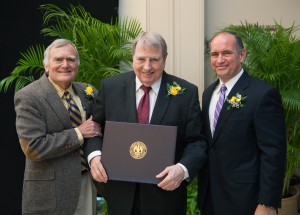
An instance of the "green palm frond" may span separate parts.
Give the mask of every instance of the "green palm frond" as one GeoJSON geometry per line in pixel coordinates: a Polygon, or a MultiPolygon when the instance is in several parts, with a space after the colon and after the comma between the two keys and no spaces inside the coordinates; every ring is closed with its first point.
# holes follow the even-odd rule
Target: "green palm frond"
{"type": "Polygon", "coordinates": [[[124,63],[129,66],[131,65],[132,57],[131,42],[142,30],[139,22],[135,19],[124,18],[124,20],[117,19],[115,22],[110,24],[104,23],[94,18],[80,6],[76,6],[71,5],[68,13],[64,12],[56,6],[47,4],[40,7],[45,11],[44,19],[45,23],[57,22],[59,25],[52,25],[43,29],[42,32],[49,36],[63,37],[69,39],[75,43],[80,54],[81,63],[77,80],[84,81],[93,81],[90,83],[97,87],[99,86],[99,82],[102,78],[122,72],[121,64],[124,63]],[[93,77],[92,79],[88,77],[93,77]]]}
{"type": "MultiPolygon", "coordinates": [[[[70,5],[69,9],[65,11],[53,4],[44,4],[39,7],[43,13],[43,29],[40,31],[46,36],[56,38],[63,38],[71,40],[77,47],[80,58],[80,64],[78,74],[76,78],[77,81],[86,82],[91,84],[98,88],[102,78],[120,73],[127,69],[131,69],[132,55],[131,40],[135,38],[142,30],[140,23],[137,19],[131,18],[117,19],[109,24],[102,22],[94,17],[81,6],[70,5]]],[[[39,46],[29,48],[29,49],[21,58],[11,75],[0,82],[0,91],[5,91],[16,82],[15,90],[19,89],[31,82],[42,74],[43,68],[42,62],[43,58],[44,47],[39,46]]]]}
{"type": "Polygon", "coordinates": [[[34,77],[32,76],[24,76],[16,75],[12,75],[5,78],[0,81],[0,91],[2,91],[6,93],[10,87],[14,84],[15,84],[15,92],[22,88],[33,81],[34,81],[34,77]]]}
{"type": "Polygon", "coordinates": [[[31,46],[26,52],[22,53],[21,54],[23,58],[20,59],[17,64],[19,66],[14,69],[13,74],[16,75],[23,74],[27,71],[29,71],[29,74],[33,74],[37,72],[39,72],[44,69],[43,64],[43,54],[45,49],[44,47],[40,45],[35,45],[37,46],[31,46]]]}
{"type": "Polygon", "coordinates": [[[282,97],[283,106],[284,106],[286,110],[288,109],[296,111],[299,113],[300,113],[300,90],[289,90],[285,91],[282,91],[281,95],[282,97]]]}
{"type": "Polygon", "coordinates": [[[45,48],[44,47],[40,45],[35,45],[37,46],[32,46],[27,49],[24,53],[21,53],[22,58],[17,62],[17,65],[11,73],[11,75],[5,78],[0,81],[0,91],[7,92],[10,87],[15,84],[15,92],[33,81],[41,75],[44,71],[43,62],[43,53],[45,48]]]}

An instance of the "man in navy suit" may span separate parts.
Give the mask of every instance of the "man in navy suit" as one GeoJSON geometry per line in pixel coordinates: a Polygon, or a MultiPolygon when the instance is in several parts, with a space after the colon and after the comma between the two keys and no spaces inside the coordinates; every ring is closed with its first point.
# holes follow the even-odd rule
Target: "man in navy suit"
{"type": "MultiPolygon", "coordinates": [[[[186,211],[187,187],[188,181],[192,180],[204,163],[206,159],[206,143],[202,134],[202,121],[200,110],[198,91],[197,86],[177,77],[168,74],[164,71],[167,55],[167,45],[161,35],[151,32],[143,32],[133,42],[133,71],[114,76],[103,80],[101,84],[101,88],[98,95],[95,99],[93,120],[100,123],[101,127],[105,130],[105,120],[138,123],[137,111],[137,107],[144,92],[141,88],[141,86],[151,87],[150,93],[150,101],[149,124],[178,126],[175,159],[175,164],[167,167],[161,172],[157,174],[156,178],[164,178],[159,184],[150,184],[108,180],[107,174],[102,166],[100,152],[102,145],[102,137],[88,139],[85,151],[90,162],[92,176],[99,184],[101,193],[107,201],[109,215],[136,215],[140,214],[147,215],[185,215],[186,211]],[[174,82],[176,82],[178,88],[168,91],[166,86],[174,82]]],[[[125,168],[130,168],[124,164],[120,163],[125,168]]]]}
{"type": "Polygon", "coordinates": [[[246,51],[239,36],[231,32],[219,32],[210,40],[211,67],[219,78],[203,92],[202,106],[205,123],[205,133],[209,144],[208,151],[208,161],[199,174],[198,188],[199,206],[203,215],[274,215],[281,204],[282,191],[285,169],[286,147],[285,118],[280,95],[277,89],[262,81],[251,77],[242,67],[242,63],[246,57],[246,51]],[[227,89],[225,95],[227,99],[222,107],[215,128],[214,123],[216,105],[220,94],[220,88],[224,83],[227,89]]]}

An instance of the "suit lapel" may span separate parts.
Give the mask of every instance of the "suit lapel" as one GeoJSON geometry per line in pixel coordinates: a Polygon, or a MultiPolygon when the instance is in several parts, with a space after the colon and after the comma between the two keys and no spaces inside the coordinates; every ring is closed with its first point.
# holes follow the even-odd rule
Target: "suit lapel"
{"type": "Polygon", "coordinates": [[[49,105],[53,112],[55,112],[58,117],[59,118],[61,123],[66,127],[71,127],[71,124],[69,115],[66,109],[58,95],[55,89],[48,79],[46,75],[42,75],[44,76],[41,78],[41,87],[45,92],[45,99],[49,105]]]}
{"type": "Polygon", "coordinates": [[[206,91],[205,96],[203,96],[203,102],[202,100],[203,107],[202,107],[203,109],[206,125],[205,125],[208,131],[209,135],[207,135],[207,137],[209,141],[210,144],[212,140],[211,130],[210,126],[209,111],[210,103],[213,92],[214,91],[216,86],[218,85],[219,81],[220,80],[216,80],[206,91]]]}
{"type": "Polygon", "coordinates": [[[156,102],[153,111],[152,116],[150,122],[152,124],[161,124],[162,119],[166,112],[170,102],[172,98],[171,96],[167,97],[167,95],[166,84],[171,82],[167,73],[163,72],[162,79],[156,102]]]}
{"type": "Polygon", "coordinates": [[[134,72],[131,72],[131,73],[128,78],[129,79],[124,80],[122,88],[123,88],[122,92],[123,92],[122,100],[123,106],[121,107],[125,107],[125,113],[124,111],[126,121],[136,123],[137,121],[136,102],[136,90],[135,76],[134,72]]]}
{"type": "Polygon", "coordinates": [[[86,97],[85,93],[82,91],[84,90],[81,85],[77,84],[79,83],[74,82],[73,84],[73,88],[74,92],[80,99],[82,106],[83,110],[86,111],[86,117],[87,117],[91,115],[91,107],[90,103],[93,101],[88,101],[88,99],[86,97]]]}
{"type": "MultiPolygon", "coordinates": [[[[215,141],[218,137],[219,136],[223,126],[227,126],[225,124],[229,117],[235,110],[236,109],[232,108],[230,110],[226,109],[228,108],[228,105],[226,101],[225,102],[220,113],[218,120],[213,138],[212,146],[213,144],[214,146],[215,141]]],[[[243,96],[247,96],[247,94],[245,91],[249,84],[249,75],[248,75],[245,70],[243,74],[234,86],[230,92],[227,97],[230,98],[238,93],[239,93],[243,96]]]]}

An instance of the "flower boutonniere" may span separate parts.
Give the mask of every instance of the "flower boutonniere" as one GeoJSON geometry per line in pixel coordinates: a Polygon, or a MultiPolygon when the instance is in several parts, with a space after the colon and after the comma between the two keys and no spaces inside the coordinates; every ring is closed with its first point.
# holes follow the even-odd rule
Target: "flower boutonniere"
{"type": "Polygon", "coordinates": [[[231,97],[230,99],[228,98],[226,98],[226,102],[230,105],[227,108],[227,110],[230,110],[232,108],[238,108],[238,109],[244,106],[243,102],[247,97],[248,96],[242,97],[240,93],[235,94],[237,95],[231,97]]]}
{"type": "Polygon", "coordinates": [[[182,87],[174,81],[173,81],[172,85],[168,83],[167,82],[167,86],[166,84],[168,94],[167,97],[170,95],[174,96],[182,94],[184,94],[186,90],[186,88],[182,87]]]}
{"type": "Polygon", "coordinates": [[[93,88],[89,85],[88,84],[84,90],[83,90],[87,99],[87,100],[92,101],[93,100],[95,95],[94,92],[93,88]]]}

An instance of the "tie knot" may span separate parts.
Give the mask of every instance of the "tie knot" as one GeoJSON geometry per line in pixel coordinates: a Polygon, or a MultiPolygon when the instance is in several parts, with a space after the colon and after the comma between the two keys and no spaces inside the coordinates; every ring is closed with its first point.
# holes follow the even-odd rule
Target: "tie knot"
{"type": "Polygon", "coordinates": [[[71,97],[70,93],[68,92],[70,91],[65,91],[63,95],[64,98],[67,99],[71,97]]]}
{"type": "Polygon", "coordinates": [[[151,87],[147,87],[144,85],[141,86],[142,90],[146,93],[150,93],[149,92],[151,89],[151,87]]]}
{"type": "Polygon", "coordinates": [[[64,94],[65,97],[68,97],[70,95],[69,91],[65,91],[64,94]]]}
{"type": "Polygon", "coordinates": [[[222,84],[220,91],[223,93],[227,90],[227,88],[225,84],[222,84]]]}

